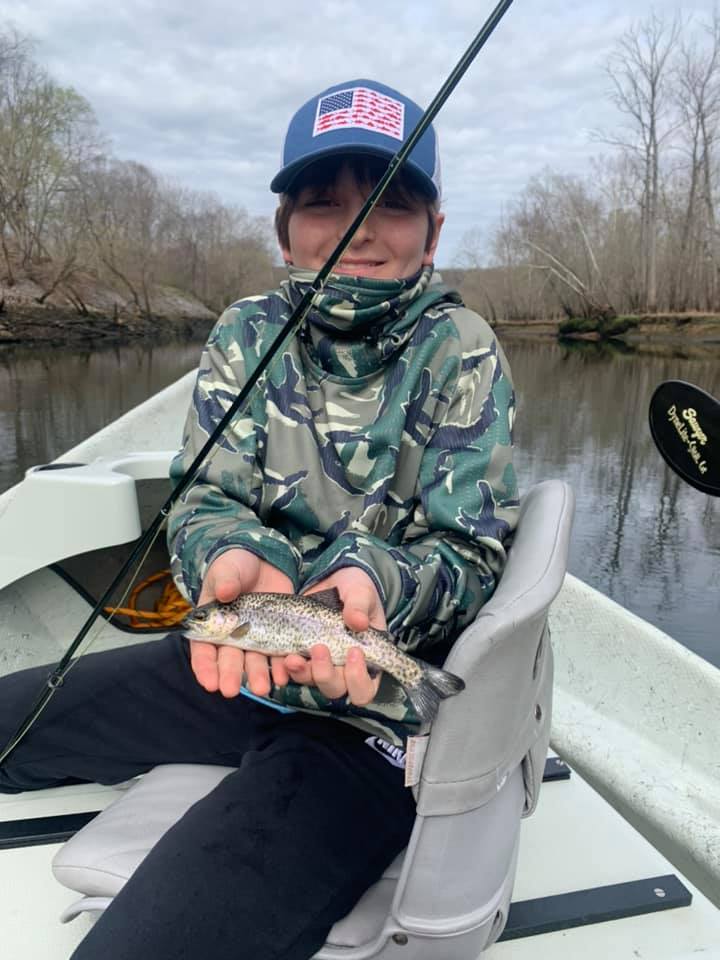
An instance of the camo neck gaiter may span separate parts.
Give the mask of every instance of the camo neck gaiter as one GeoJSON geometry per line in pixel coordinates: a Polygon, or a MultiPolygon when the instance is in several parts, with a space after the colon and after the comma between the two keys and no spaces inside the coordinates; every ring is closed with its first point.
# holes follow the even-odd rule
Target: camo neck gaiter
{"type": "MultiPolygon", "coordinates": [[[[426,266],[413,276],[402,280],[355,277],[331,274],[329,281],[322,292],[315,295],[312,307],[299,333],[299,338],[310,358],[326,372],[336,376],[354,378],[370,375],[391,359],[405,344],[412,335],[418,319],[432,303],[453,298],[442,284],[430,284],[434,267],[426,266]]],[[[316,276],[316,272],[290,266],[289,280],[284,283],[293,309],[305,293],[316,276]]]]}

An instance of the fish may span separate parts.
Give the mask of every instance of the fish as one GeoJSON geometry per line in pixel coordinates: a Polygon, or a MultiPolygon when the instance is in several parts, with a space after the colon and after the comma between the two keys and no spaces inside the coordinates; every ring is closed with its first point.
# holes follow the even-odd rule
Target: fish
{"type": "Polygon", "coordinates": [[[370,673],[386,672],[403,687],[420,721],[429,724],[436,716],[441,700],[459,694],[465,687],[464,681],[454,674],[425,662],[398,649],[388,632],[372,628],[355,633],[346,626],[342,613],[343,603],[336,588],[307,595],[296,595],[276,593],[248,593],[228,603],[213,601],[192,609],[180,625],[187,639],[237,647],[245,651],[256,651],[269,656],[285,656],[292,653],[310,658],[313,645],[325,644],[335,665],[344,666],[349,649],[361,647],[370,673]]]}

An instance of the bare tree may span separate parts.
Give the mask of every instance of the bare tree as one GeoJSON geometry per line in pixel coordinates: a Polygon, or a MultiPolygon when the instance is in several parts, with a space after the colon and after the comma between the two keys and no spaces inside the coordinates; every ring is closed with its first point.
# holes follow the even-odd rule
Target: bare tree
{"type": "Polygon", "coordinates": [[[139,314],[147,318],[152,317],[154,293],[161,284],[191,293],[208,306],[219,311],[239,296],[272,286],[272,255],[268,226],[262,221],[249,217],[244,210],[224,205],[213,194],[189,191],[166,182],[142,164],[103,159],[88,167],[81,179],[85,221],[92,244],[91,257],[98,275],[125,296],[139,314]]]}
{"type": "MultiPolygon", "coordinates": [[[[664,311],[720,310],[720,235],[717,220],[717,191],[720,180],[720,15],[717,11],[708,23],[675,20],[668,26],[655,14],[623,35],[607,67],[612,83],[612,98],[624,115],[624,127],[613,134],[596,135],[615,150],[595,160],[589,177],[573,177],[547,170],[532,178],[495,227],[488,246],[493,252],[491,268],[482,268],[473,255],[484,246],[482,238],[467,233],[458,259],[474,276],[473,287],[484,288],[502,316],[528,317],[558,314],[593,316],[664,311]]],[[[464,289],[470,289],[468,277],[464,277],[464,289]]]]}
{"type": "Polygon", "coordinates": [[[13,281],[13,260],[9,245],[12,241],[15,259],[20,267],[31,270],[33,263],[49,256],[45,241],[46,227],[60,205],[67,212],[66,196],[72,189],[78,169],[98,146],[95,119],[89,104],[72,89],[59,87],[32,60],[29,43],[16,33],[0,36],[0,233],[9,281],[13,281]]]}
{"type": "Polygon", "coordinates": [[[685,151],[688,157],[688,189],[678,259],[686,280],[685,299],[690,296],[690,284],[695,289],[695,306],[710,310],[718,302],[718,251],[713,183],[714,152],[720,131],[720,18],[716,11],[711,23],[706,26],[706,39],[710,40],[705,48],[694,39],[682,43],[677,70],[677,101],[683,125],[685,151]]]}
{"type": "Polygon", "coordinates": [[[548,170],[532,179],[496,234],[494,245],[498,261],[513,269],[516,283],[519,269],[524,269],[529,274],[523,285],[526,298],[530,295],[538,299],[525,305],[532,313],[542,310],[555,312],[559,309],[568,316],[605,316],[615,314],[609,276],[605,265],[606,251],[607,220],[601,199],[582,178],[558,174],[548,170]]]}
{"type": "Polygon", "coordinates": [[[239,296],[273,286],[273,240],[267,223],[209,193],[189,191],[167,182],[140,162],[114,160],[99,134],[91,106],[74,90],[59,86],[34,59],[31,41],[17,32],[0,28],[0,261],[7,284],[28,276],[42,289],[36,298],[41,304],[59,292],[81,312],[86,312],[86,282],[107,284],[136,313],[150,319],[159,286],[167,285],[192,294],[217,311],[239,296]]]}
{"type": "Polygon", "coordinates": [[[249,216],[244,209],[223,204],[214,194],[187,191],[168,187],[168,204],[172,211],[164,236],[158,275],[164,283],[188,290],[213,309],[220,310],[233,300],[245,294],[272,286],[272,251],[273,241],[267,222],[249,216]]]}
{"type": "Polygon", "coordinates": [[[147,318],[152,318],[152,289],[155,282],[155,270],[166,209],[158,179],[155,174],[142,164],[101,159],[86,171],[82,179],[85,222],[92,238],[99,271],[109,277],[111,283],[123,290],[138,313],[147,318]]]}
{"type": "Polygon", "coordinates": [[[641,185],[641,242],[645,309],[651,312],[657,310],[657,251],[660,189],[661,154],[675,128],[675,121],[671,114],[672,99],[669,87],[671,56],[676,49],[682,26],[678,17],[669,25],[654,11],[646,20],[631,27],[618,41],[616,49],[607,62],[606,71],[612,85],[612,99],[618,108],[627,118],[627,137],[600,136],[606,142],[620,147],[634,163],[641,185]]]}
{"type": "Polygon", "coordinates": [[[7,175],[2,166],[2,161],[7,159],[3,142],[6,138],[5,128],[8,123],[4,116],[7,110],[5,103],[8,98],[11,79],[18,75],[28,57],[28,41],[20,36],[15,30],[0,33],[0,241],[5,262],[8,283],[12,285],[15,281],[13,263],[8,245],[7,229],[13,203],[13,194],[7,175]]]}

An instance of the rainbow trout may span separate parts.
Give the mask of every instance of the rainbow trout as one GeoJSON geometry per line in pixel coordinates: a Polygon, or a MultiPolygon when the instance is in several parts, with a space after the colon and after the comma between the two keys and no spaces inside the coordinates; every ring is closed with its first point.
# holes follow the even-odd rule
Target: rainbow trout
{"type": "Polygon", "coordinates": [[[386,671],[405,689],[419,719],[429,723],[436,715],[440,700],[459,693],[466,686],[461,678],[400,651],[391,641],[388,633],[371,627],[362,632],[354,632],[345,626],[342,614],[342,602],[336,588],[307,596],[272,593],[253,593],[242,595],[230,603],[212,602],[196,608],[189,613],[181,625],[187,639],[237,647],[247,651],[256,651],[269,656],[283,656],[293,653],[308,657],[314,644],[326,644],[335,665],[345,665],[348,650],[356,645],[363,650],[370,672],[386,671]]]}

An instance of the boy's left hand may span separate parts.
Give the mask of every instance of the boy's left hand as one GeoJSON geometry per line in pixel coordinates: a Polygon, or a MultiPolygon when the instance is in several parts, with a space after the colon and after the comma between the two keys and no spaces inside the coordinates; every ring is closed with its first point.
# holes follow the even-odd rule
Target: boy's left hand
{"type": "MultiPolygon", "coordinates": [[[[309,661],[297,655],[290,655],[284,659],[290,679],[299,684],[316,686],[325,697],[333,699],[347,695],[355,706],[364,706],[371,702],[377,693],[381,676],[371,677],[368,673],[363,652],[360,647],[350,649],[345,667],[332,665],[328,648],[319,644],[312,648],[312,657],[309,661]]],[[[385,614],[376,588],[371,578],[358,567],[348,567],[339,570],[313,586],[307,591],[308,595],[324,590],[336,588],[343,603],[343,614],[346,625],[355,632],[360,632],[371,626],[380,630],[387,630],[385,614]]]]}

